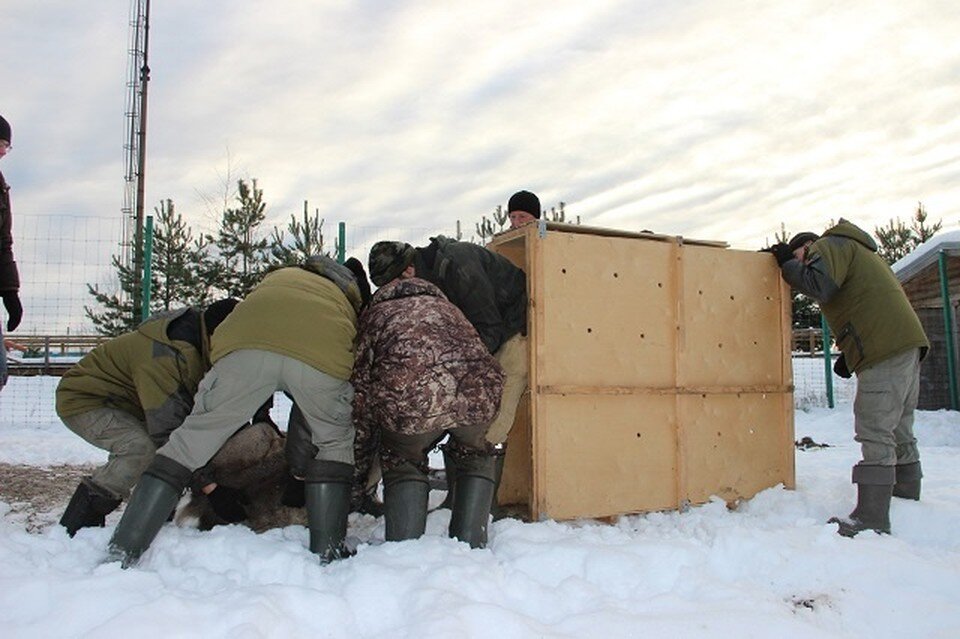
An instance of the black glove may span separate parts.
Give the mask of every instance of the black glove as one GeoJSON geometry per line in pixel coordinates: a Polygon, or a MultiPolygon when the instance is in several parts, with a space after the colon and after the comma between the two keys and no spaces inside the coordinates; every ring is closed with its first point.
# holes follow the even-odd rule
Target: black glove
{"type": "Polygon", "coordinates": [[[774,255],[775,259],[777,260],[778,266],[782,266],[786,262],[794,258],[793,252],[790,248],[788,244],[780,242],[762,250],[761,248],[761,252],[768,252],[774,255]]]}
{"type": "Polygon", "coordinates": [[[1,293],[4,306],[8,315],[8,320],[6,330],[11,331],[15,330],[20,323],[22,318],[23,309],[16,290],[9,290],[1,293]]]}
{"type": "Polygon", "coordinates": [[[222,519],[229,523],[237,523],[243,521],[248,516],[243,505],[247,500],[243,493],[239,490],[221,485],[219,485],[214,490],[207,494],[210,504],[216,514],[222,519]]]}
{"type": "Polygon", "coordinates": [[[305,506],[305,484],[304,480],[300,480],[292,476],[288,476],[285,487],[280,500],[282,505],[295,508],[301,508],[305,506]]]}
{"type": "Polygon", "coordinates": [[[834,365],[833,370],[835,374],[842,378],[847,379],[851,378],[852,374],[848,368],[845,360],[845,356],[841,353],[834,365]]]}

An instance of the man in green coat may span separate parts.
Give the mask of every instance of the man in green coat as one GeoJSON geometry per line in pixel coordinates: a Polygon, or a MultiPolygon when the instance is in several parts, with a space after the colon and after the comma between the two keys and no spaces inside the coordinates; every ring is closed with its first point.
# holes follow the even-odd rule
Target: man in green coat
{"type": "MultiPolygon", "coordinates": [[[[112,339],[91,351],[65,373],[56,390],[56,411],[68,428],[93,445],[109,452],[108,462],[79,483],[60,521],[72,538],[80,528],[104,525],[105,518],[126,498],[154,457],[155,452],[190,413],[199,382],[209,367],[209,338],[238,302],[227,298],[213,304],[203,312],[190,307],[151,316],[135,330],[112,339]]],[[[211,495],[212,504],[218,498],[211,495]]]]}
{"type": "Polygon", "coordinates": [[[830,522],[839,524],[839,534],[850,537],[866,529],[890,533],[889,508],[892,496],[919,500],[921,472],[918,449],[913,432],[914,413],[918,399],[920,362],[929,347],[924,331],[901,286],[890,268],[877,253],[877,244],[864,230],[841,218],[840,222],[820,236],[810,232],[800,233],[787,244],[778,244],[770,248],[782,270],[782,276],[791,286],[818,302],[842,353],[835,369],[841,376],[857,375],[857,392],[854,405],[856,441],[861,444],[862,460],[853,468],[852,479],[858,487],[858,504],[847,518],[832,518],[830,522]]]}
{"type": "Polygon", "coordinates": [[[288,392],[303,417],[316,453],[303,467],[311,550],[325,563],[348,554],[344,546],[353,469],[352,387],[349,380],[353,365],[357,319],[362,303],[358,280],[349,269],[323,256],[309,259],[305,265],[282,268],[269,273],[223,323],[212,340],[211,368],[199,385],[192,412],[161,449],[143,475],[110,542],[110,556],[122,561],[124,567],[131,565],[144,553],[175,506],[192,473],[206,464],[234,432],[238,430],[275,391],[288,392]]]}

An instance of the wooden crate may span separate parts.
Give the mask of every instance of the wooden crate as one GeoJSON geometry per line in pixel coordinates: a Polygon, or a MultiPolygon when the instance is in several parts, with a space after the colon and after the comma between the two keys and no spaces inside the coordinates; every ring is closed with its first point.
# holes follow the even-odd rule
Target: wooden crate
{"type": "Polygon", "coordinates": [[[779,483],[791,489],[795,485],[790,313],[790,294],[770,254],[727,249],[724,243],[696,241],[647,233],[630,233],[555,223],[532,224],[496,237],[489,248],[509,258],[528,273],[530,385],[509,438],[508,452],[499,497],[502,504],[512,504],[532,519],[602,518],[628,513],[680,508],[690,503],[704,503],[714,494],[732,503],[779,483]]]}

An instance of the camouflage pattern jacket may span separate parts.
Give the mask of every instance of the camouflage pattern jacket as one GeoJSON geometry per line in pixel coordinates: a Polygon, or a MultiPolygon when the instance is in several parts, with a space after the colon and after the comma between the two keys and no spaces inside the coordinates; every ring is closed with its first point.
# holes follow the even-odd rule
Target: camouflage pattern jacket
{"type": "Polygon", "coordinates": [[[446,429],[490,422],[498,413],[504,378],[501,367],[482,342],[477,332],[457,307],[450,303],[436,286],[421,278],[395,280],[378,289],[361,317],[356,362],[351,380],[355,390],[353,419],[356,428],[355,455],[358,477],[364,477],[376,451],[380,427],[402,434],[442,433],[446,429]]]}

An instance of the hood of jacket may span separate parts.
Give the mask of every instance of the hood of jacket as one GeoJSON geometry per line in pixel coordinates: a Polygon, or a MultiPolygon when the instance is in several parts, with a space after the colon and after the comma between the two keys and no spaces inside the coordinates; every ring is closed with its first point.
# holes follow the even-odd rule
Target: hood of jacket
{"type": "Polygon", "coordinates": [[[847,238],[856,241],[872,252],[877,252],[878,247],[875,241],[867,232],[845,219],[840,217],[839,223],[833,227],[824,232],[823,236],[837,236],[847,238]]]}

